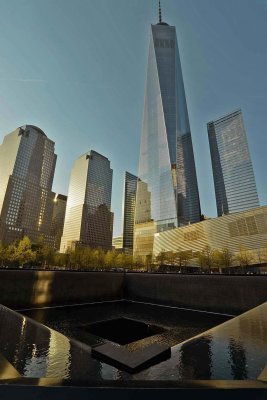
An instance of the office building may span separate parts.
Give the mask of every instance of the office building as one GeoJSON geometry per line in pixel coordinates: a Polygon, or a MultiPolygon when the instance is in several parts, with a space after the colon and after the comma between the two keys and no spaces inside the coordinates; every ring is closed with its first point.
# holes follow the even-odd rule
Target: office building
{"type": "Polygon", "coordinates": [[[207,124],[213,173],[216,199],[218,216],[250,209],[259,206],[259,202],[254,173],[249,151],[241,110],[237,110],[207,124]]]}
{"type": "Polygon", "coordinates": [[[64,224],[66,208],[67,200],[67,196],[60,194],[55,194],[54,198],[53,209],[52,221],[51,230],[51,234],[54,238],[54,247],[55,251],[60,249],[61,236],[62,238],[64,224]]]}
{"type": "Polygon", "coordinates": [[[110,167],[110,162],[106,157],[92,150],[78,158],[75,162],[71,172],[64,227],[60,248],[60,252],[65,253],[70,249],[74,249],[78,246],[87,246],[95,248],[101,248],[106,251],[112,249],[113,215],[111,208],[112,174],[114,173],[110,167]]]}
{"type": "Polygon", "coordinates": [[[123,246],[123,236],[121,235],[122,236],[113,237],[112,242],[112,248],[117,251],[119,252],[123,252],[124,251],[123,246]]]}
{"type": "MultiPolygon", "coordinates": [[[[159,253],[171,251],[173,252],[184,251],[192,252],[193,259],[208,246],[212,250],[221,250],[226,249],[234,255],[238,253],[242,249],[250,252],[254,254],[255,262],[259,262],[259,257],[261,252],[266,253],[267,249],[267,205],[249,210],[222,216],[223,217],[213,218],[194,224],[179,228],[169,231],[155,234],[153,255],[156,257],[159,253]]],[[[191,265],[195,261],[190,261],[191,265]]]]}
{"type": "Polygon", "coordinates": [[[180,59],[175,28],[162,21],[160,8],[159,13],[159,23],[151,26],[145,96],[142,134],[141,139],[138,178],[136,204],[136,213],[134,233],[134,256],[144,257],[152,253],[154,233],[200,221],[200,207],[197,181],[191,135],[184,86],[180,59]],[[149,194],[150,200],[144,200],[149,194]]]}
{"type": "Polygon", "coordinates": [[[56,161],[57,157],[54,152],[54,142],[47,138],[46,134],[38,127],[31,125],[26,125],[16,129],[15,131],[5,136],[0,148],[0,239],[4,244],[8,244],[27,235],[34,242],[38,241],[41,236],[47,244],[52,244],[53,240],[50,235],[51,224],[53,205],[53,194],[51,190],[52,186],[56,161]]]}
{"type": "Polygon", "coordinates": [[[137,183],[138,179],[136,176],[128,172],[125,172],[124,186],[123,209],[123,245],[124,251],[128,254],[132,254],[133,250],[134,224],[135,213],[136,195],[137,183]]]}

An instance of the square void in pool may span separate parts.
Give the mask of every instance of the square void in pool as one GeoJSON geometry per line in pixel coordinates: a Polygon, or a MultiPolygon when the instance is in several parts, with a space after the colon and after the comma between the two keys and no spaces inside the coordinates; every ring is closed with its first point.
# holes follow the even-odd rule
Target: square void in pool
{"type": "Polygon", "coordinates": [[[134,342],[141,339],[165,332],[166,331],[164,328],[154,325],[147,324],[143,322],[126,318],[116,318],[118,319],[107,320],[94,323],[82,326],[81,329],[85,330],[90,333],[97,336],[119,344],[123,345],[134,342]]]}

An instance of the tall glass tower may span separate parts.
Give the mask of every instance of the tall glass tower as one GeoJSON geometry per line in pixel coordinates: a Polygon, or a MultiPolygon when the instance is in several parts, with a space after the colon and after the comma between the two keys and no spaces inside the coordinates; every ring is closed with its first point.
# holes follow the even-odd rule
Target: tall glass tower
{"type": "Polygon", "coordinates": [[[137,193],[136,204],[134,243],[134,256],[146,256],[152,253],[154,233],[200,221],[200,207],[196,173],[189,121],[183,79],[175,28],[162,21],[160,3],[159,5],[159,23],[151,26],[144,108],[143,124],[140,151],[137,193]]]}
{"type": "Polygon", "coordinates": [[[259,202],[254,173],[249,151],[241,110],[237,110],[207,124],[213,173],[216,199],[218,216],[231,213],[243,211],[259,206],[259,202]]]}
{"type": "Polygon", "coordinates": [[[124,186],[123,212],[123,247],[125,252],[132,255],[133,247],[134,220],[135,212],[136,192],[138,179],[136,176],[126,171],[125,173],[124,186]]]}
{"type": "Polygon", "coordinates": [[[71,249],[75,249],[76,247],[87,246],[95,248],[101,248],[104,250],[111,250],[112,246],[113,218],[113,214],[111,210],[112,179],[113,171],[110,167],[110,162],[106,157],[92,150],[78,158],[75,162],[71,172],[67,202],[63,234],[61,239],[60,252],[64,253],[71,249]]]}
{"type": "Polygon", "coordinates": [[[8,244],[27,235],[33,241],[38,241],[42,236],[47,244],[53,245],[53,238],[50,233],[52,217],[54,193],[51,191],[57,157],[54,151],[54,142],[48,138],[44,132],[38,127],[31,125],[26,125],[16,129],[15,131],[5,136],[3,142],[0,146],[0,239],[4,244],[8,244]]]}

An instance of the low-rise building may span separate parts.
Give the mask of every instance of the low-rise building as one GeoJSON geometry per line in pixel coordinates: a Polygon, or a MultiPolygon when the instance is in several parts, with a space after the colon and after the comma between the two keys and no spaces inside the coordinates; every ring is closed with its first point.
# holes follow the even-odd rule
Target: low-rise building
{"type": "Polygon", "coordinates": [[[238,253],[242,250],[246,250],[255,256],[256,263],[260,253],[267,250],[267,206],[261,206],[250,210],[232,214],[225,215],[217,218],[213,218],[197,223],[155,234],[153,253],[154,258],[163,252],[191,251],[193,259],[200,252],[204,250],[208,247],[212,250],[219,250],[228,249],[234,255],[238,253]]]}

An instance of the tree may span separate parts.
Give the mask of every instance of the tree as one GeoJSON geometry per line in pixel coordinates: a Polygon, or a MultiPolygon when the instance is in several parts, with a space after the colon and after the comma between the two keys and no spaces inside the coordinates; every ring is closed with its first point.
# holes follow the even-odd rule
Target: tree
{"type": "Polygon", "coordinates": [[[1,240],[0,243],[0,261],[2,268],[4,264],[4,263],[6,259],[6,249],[3,245],[1,240]]]}
{"type": "Polygon", "coordinates": [[[32,244],[31,249],[36,252],[36,260],[35,260],[37,264],[41,264],[44,267],[53,265],[57,265],[54,259],[55,255],[55,251],[53,247],[46,244],[43,236],[40,236],[37,241],[37,242],[32,244]]]}
{"type": "Polygon", "coordinates": [[[81,256],[81,264],[83,268],[88,269],[92,268],[92,264],[93,254],[92,249],[89,247],[84,247],[81,256]]]}
{"type": "Polygon", "coordinates": [[[28,263],[35,261],[36,257],[36,252],[32,250],[32,244],[28,236],[24,236],[24,238],[23,239],[19,241],[18,245],[15,250],[15,258],[19,263],[22,266],[28,263]]]}
{"type": "Polygon", "coordinates": [[[223,247],[220,253],[221,255],[221,266],[224,267],[228,268],[232,266],[234,258],[233,254],[228,248],[224,247],[224,249],[223,247]]]}
{"type": "Polygon", "coordinates": [[[209,245],[206,245],[202,251],[198,253],[198,258],[200,266],[203,269],[208,269],[208,271],[210,271],[214,264],[214,252],[209,245]]]}
{"type": "Polygon", "coordinates": [[[176,253],[172,251],[169,251],[165,253],[165,259],[167,264],[172,266],[176,265],[176,261],[177,255],[176,253]]]}
{"type": "Polygon", "coordinates": [[[156,257],[156,261],[158,262],[159,266],[164,265],[166,262],[167,256],[166,252],[160,252],[156,257]]]}
{"type": "Polygon", "coordinates": [[[180,269],[182,269],[182,267],[186,267],[187,265],[189,260],[192,259],[192,251],[188,251],[182,250],[184,251],[178,250],[175,254],[176,259],[178,263],[180,269]]]}
{"type": "Polygon", "coordinates": [[[66,268],[68,260],[68,254],[59,253],[55,253],[54,256],[54,266],[62,267],[66,268]]]}
{"type": "Polygon", "coordinates": [[[126,255],[123,253],[118,253],[116,257],[115,262],[116,267],[121,268],[125,268],[126,255]]]}
{"type": "Polygon", "coordinates": [[[109,252],[108,250],[104,257],[104,263],[106,268],[111,268],[115,266],[116,264],[116,253],[113,251],[109,250],[109,252]]]}
{"type": "Polygon", "coordinates": [[[222,264],[223,263],[222,258],[222,252],[218,250],[214,250],[212,253],[212,265],[213,267],[219,269],[217,270],[221,270],[222,264]]]}
{"type": "Polygon", "coordinates": [[[135,256],[134,259],[134,263],[133,261],[134,267],[135,269],[142,270],[144,268],[144,264],[143,260],[141,256],[135,256]]]}
{"type": "Polygon", "coordinates": [[[13,263],[18,260],[16,258],[17,254],[16,251],[17,249],[15,243],[13,243],[9,245],[6,250],[6,258],[9,262],[13,263]]]}
{"type": "Polygon", "coordinates": [[[193,256],[192,251],[183,251],[182,254],[183,264],[186,268],[187,266],[189,261],[192,260],[193,256]]]}
{"type": "Polygon", "coordinates": [[[240,267],[241,267],[244,269],[246,269],[252,262],[254,258],[252,254],[243,246],[240,246],[239,251],[236,255],[236,259],[239,263],[240,267]]]}
{"type": "Polygon", "coordinates": [[[267,263],[267,243],[262,249],[262,259],[263,263],[267,263]]]}
{"type": "Polygon", "coordinates": [[[32,244],[32,250],[36,252],[36,262],[37,264],[41,264],[43,267],[44,261],[44,256],[43,252],[44,244],[44,237],[42,236],[40,236],[37,241],[37,242],[32,244]]]}
{"type": "Polygon", "coordinates": [[[50,266],[54,264],[54,262],[55,250],[51,247],[46,245],[45,247],[44,245],[43,251],[44,265],[49,267],[50,266]]]}
{"type": "Polygon", "coordinates": [[[97,262],[97,266],[101,267],[100,268],[100,269],[104,269],[105,265],[105,253],[102,248],[99,248],[95,250],[95,255],[97,262]]]}
{"type": "Polygon", "coordinates": [[[262,263],[264,259],[264,253],[262,248],[257,248],[256,250],[257,260],[259,264],[263,264],[262,263]]]}
{"type": "Polygon", "coordinates": [[[126,253],[125,258],[125,268],[130,269],[132,268],[133,264],[133,256],[129,254],[127,255],[126,253]]]}

